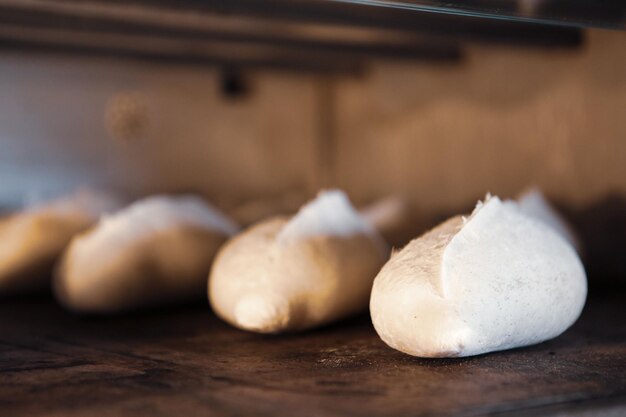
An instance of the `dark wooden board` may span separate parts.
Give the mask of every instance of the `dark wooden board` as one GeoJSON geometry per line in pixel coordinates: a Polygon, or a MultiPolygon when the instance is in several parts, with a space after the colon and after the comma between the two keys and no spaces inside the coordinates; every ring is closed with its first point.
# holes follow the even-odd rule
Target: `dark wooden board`
{"type": "Polygon", "coordinates": [[[348,416],[455,415],[596,415],[597,411],[612,415],[626,415],[626,329],[624,296],[611,295],[590,300],[579,322],[561,337],[536,346],[471,358],[429,360],[414,358],[392,350],[378,338],[366,316],[307,333],[284,336],[263,336],[237,331],[218,320],[205,305],[166,309],[114,318],[88,318],[69,315],[48,299],[12,301],[3,300],[0,306],[0,416],[119,416],[196,416],[281,416],[344,415],[348,416]]]}

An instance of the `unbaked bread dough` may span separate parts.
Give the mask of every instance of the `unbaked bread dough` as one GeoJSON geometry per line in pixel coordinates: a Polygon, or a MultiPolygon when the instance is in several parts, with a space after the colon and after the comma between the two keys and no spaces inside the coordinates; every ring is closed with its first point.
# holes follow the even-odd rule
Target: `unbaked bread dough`
{"type": "Polygon", "coordinates": [[[495,196],[479,204],[469,218],[454,217],[413,241],[392,256],[375,279],[370,302],[370,312],[375,329],[384,342],[398,350],[419,357],[446,357],[469,356],[538,343],[558,336],[575,322],[584,307],[587,291],[586,275],[582,264],[574,248],[549,226],[523,213],[515,203],[503,203],[495,196]]]}
{"type": "Polygon", "coordinates": [[[51,275],[55,263],[72,238],[72,237],[93,225],[102,214],[116,210],[120,205],[120,201],[108,193],[84,189],[73,194],[34,206],[0,219],[0,295],[6,295],[39,291],[49,288],[51,275]]]}
{"type": "Polygon", "coordinates": [[[345,194],[339,191],[326,191],[305,206],[291,219],[281,217],[269,219],[254,226],[234,238],[221,249],[212,268],[209,283],[209,298],[214,311],[226,321],[239,328],[262,333],[273,333],[306,329],[334,321],[366,309],[373,279],[387,257],[388,250],[377,231],[354,210],[345,194]]]}
{"type": "Polygon", "coordinates": [[[520,195],[516,201],[521,211],[530,216],[545,223],[547,225],[551,227],[563,237],[576,249],[578,253],[581,253],[581,246],[580,241],[569,224],[567,222],[549,202],[538,188],[531,188],[520,195]]]}
{"type": "Polygon", "coordinates": [[[148,306],[202,298],[206,290],[206,278],[215,253],[227,238],[237,232],[237,226],[220,212],[200,199],[192,196],[173,197],[155,196],[137,202],[112,216],[103,218],[96,228],[73,239],[63,258],[55,278],[55,291],[59,301],[72,311],[90,313],[114,313],[148,306]]]}

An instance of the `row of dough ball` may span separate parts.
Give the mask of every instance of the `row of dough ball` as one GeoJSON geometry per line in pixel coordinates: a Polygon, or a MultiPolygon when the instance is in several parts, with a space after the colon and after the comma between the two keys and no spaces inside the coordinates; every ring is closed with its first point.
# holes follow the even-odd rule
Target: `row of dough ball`
{"type": "Polygon", "coordinates": [[[220,251],[213,265],[209,281],[209,297],[215,312],[226,321],[242,329],[265,333],[301,330],[327,323],[365,309],[368,303],[373,324],[381,339],[393,348],[415,356],[428,357],[468,356],[538,343],[560,335],[577,320],[585,303],[587,289],[585,272],[575,248],[576,241],[568,227],[537,190],[524,194],[517,202],[487,196],[468,217],[457,216],[412,241],[389,259],[388,250],[376,229],[352,208],[345,195],[337,191],[322,193],[291,219],[274,219],[262,222],[231,239],[220,251]]]}
{"type": "MultiPolygon", "coordinates": [[[[72,309],[88,312],[110,312],[183,299],[205,293],[207,275],[215,253],[224,242],[240,230],[235,222],[200,198],[189,196],[159,196],[146,198],[124,208],[124,201],[109,193],[87,189],[82,189],[70,195],[30,207],[0,219],[0,296],[41,291],[50,286],[52,272],[56,270],[55,289],[72,309]],[[178,287],[164,292],[163,299],[156,298],[152,301],[150,294],[160,287],[178,287]],[[146,294],[129,294],[145,285],[146,294]]],[[[393,200],[382,200],[369,208],[370,216],[384,227],[396,227],[387,221],[405,208],[393,200]]]]}
{"type": "Polygon", "coordinates": [[[196,298],[206,291],[209,269],[208,297],[216,314],[233,325],[246,330],[267,333],[302,330],[328,323],[365,310],[369,302],[374,328],[389,346],[410,354],[427,357],[472,355],[536,343],[557,336],[574,322],[582,310],[586,295],[586,276],[574,249],[574,236],[537,190],[527,194],[517,202],[489,198],[480,203],[469,218],[456,217],[416,239],[390,257],[388,247],[374,226],[387,224],[395,211],[387,203],[361,216],[339,190],[322,193],[292,217],[275,217],[258,223],[238,234],[238,227],[225,215],[195,197],[150,197],[113,214],[105,214],[119,209],[119,203],[107,195],[84,193],[9,217],[0,224],[0,243],[6,250],[0,251],[0,292],[22,291],[46,284],[41,274],[62,254],[53,282],[56,295],[66,307],[79,312],[108,313],[196,298]]]}
{"type": "Polygon", "coordinates": [[[81,190],[72,195],[27,209],[0,220],[0,295],[34,292],[49,287],[51,282],[58,299],[71,310],[88,313],[113,313],[148,306],[200,298],[205,292],[207,275],[216,252],[227,239],[239,231],[238,226],[226,216],[199,198],[191,196],[170,197],[160,196],[145,198],[123,209],[123,201],[110,194],[91,190],[81,190]]]}

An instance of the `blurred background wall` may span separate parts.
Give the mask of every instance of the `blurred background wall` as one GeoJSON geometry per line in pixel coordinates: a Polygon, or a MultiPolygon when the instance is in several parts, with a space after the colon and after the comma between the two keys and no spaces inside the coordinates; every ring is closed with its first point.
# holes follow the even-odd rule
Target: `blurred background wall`
{"type": "Polygon", "coordinates": [[[626,47],[626,33],[591,30],[582,49],[532,49],[468,45],[466,59],[456,64],[422,64],[395,62],[376,62],[360,76],[335,76],[256,71],[243,73],[246,91],[238,95],[225,93],[222,74],[216,70],[60,56],[5,54],[0,55],[0,204],[9,207],[86,184],[107,186],[136,195],[165,191],[199,191],[223,206],[234,206],[248,199],[290,192],[309,196],[322,186],[336,185],[346,189],[358,204],[392,193],[402,193],[426,214],[469,206],[488,191],[510,197],[530,184],[539,185],[551,196],[572,205],[585,204],[613,192],[626,193],[626,47]]]}
{"type": "Polygon", "coordinates": [[[585,48],[579,51],[547,51],[469,46],[467,60],[463,65],[441,68],[397,65],[377,65],[365,82],[350,80],[340,85],[338,93],[338,134],[337,181],[358,199],[368,199],[392,190],[406,194],[427,211],[446,210],[480,198],[487,190],[509,197],[530,184],[538,185],[551,196],[571,204],[583,204],[612,192],[625,193],[626,186],[626,34],[615,32],[590,31],[585,48]]]}

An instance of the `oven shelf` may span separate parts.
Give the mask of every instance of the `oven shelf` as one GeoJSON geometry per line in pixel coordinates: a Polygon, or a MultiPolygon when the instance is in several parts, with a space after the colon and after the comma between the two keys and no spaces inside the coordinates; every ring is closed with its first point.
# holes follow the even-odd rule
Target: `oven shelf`
{"type": "Polygon", "coordinates": [[[624,296],[612,295],[590,299],[581,318],[572,329],[556,339],[536,346],[463,359],[424,360],[410,357],[386,347],[379,339],[366,316],[315,331],[286,336],[260,336],[236,330],[219,321],[204,304],[112,318],[89,318],[73,316],[63,311],[50,300],[4,300],[0,308],[0,402],[4,415],[18,416],[61,415],[83,416],[104,415],[158,416],[163,415],[268,415],[390,416],[407,415],[478,415],[490,413],[509,416],[566,415],[573,411],[626,413],[626,323],[623,319],[624,296]]]}
{"type": "MultiPolygon", "coordinates": [[[[320,72],[359,72],[370,59],[388,59],[443,63],[457,63],[462,57],[463,47],[471,42],[543,48],[578,48],[583,42],[582,26],[601,26],[599,17],[585,22],[573,19],[559,21],[549,18],[525,17],[511,13],[512,2],[502,2],[510,7],[488,8],[475,0],[462,8],[454,3],[409,1],[253,0],[209,1],[134,0],[129,2],[94,0],[85,1],[67,0],[0,0],[0,50],[25,52],[88,55],[207,66],[279,68],[320,72]]],[[[615,20],[609,27],[620,27],[621,21],[615,20]]],[[[610,13],[612,19],[618,19],[620,13],[610,13]]]]}
{"type": "Polygon", "coordinates": [[[610,29],[626,29],[626,3],[620,0],[571,0],[567,1],[553,0],[455,0],[451,1],[429,0],[329,0],[336,2],[375,7],[391,8],[423,13],[456,15],[512,21],[529,22],[548,25],[568,26],[586,28],[592,27],[610,29]]]}

